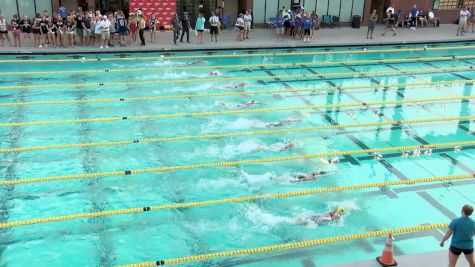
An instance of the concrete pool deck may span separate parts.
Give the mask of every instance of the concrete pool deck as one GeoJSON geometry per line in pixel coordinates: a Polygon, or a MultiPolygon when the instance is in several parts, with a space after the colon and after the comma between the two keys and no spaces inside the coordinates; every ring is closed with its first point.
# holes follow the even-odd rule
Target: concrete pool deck
{"type": "MultiPolygon", "coordinates": [[[[288,37],[284,41],[276,40],[275,34],[275,30],[265,29],[255,29],[251,32],[249,40],[243,41],[236,41],[236,32],[232,30],[223,30],[220,36],[218,43],[210,43],[209,33],[204,33],[204,44],[197,44],[194,35],[194,31],[190,33],[191,44],[181,43],[176,46],[172,44],[172,32],[158,32],[158,42],[153,44],[148,43],[145,47],[137,46],[117,47],[112,47],[108,49],[101,49],[97,47],[51,48],[52,47],[42,48],[24,47],[20,48],[8,47],[4,47],[0,48],[0,54],[22,54],[39,53],[43,54],[56,53],[88,53],[109,52],[113,53],[122,52],[171,51],[236,49],[288,48],[301,47],[330,46],[366,45],[389,44],[403,44],[427,42],[438,42],[471,41],[475,41],[475,33],[468,32],[463,36],[456,36],[456,33],[458,25],[452,24],[444,24],[439,27],[429,27],[413,30],[406,28],[399,28],[397,36],[392,36],[391,32],[386,36],[381,35],[385,26],[379,25],[375,30],[374,39],[370,40],[366,39],[366,27],[355,29],[347,27],[335,28],[334,29],[324,28],[316,32],[316,36],[309,44],[305,43],[301,40],[296,40],[288,37]]],[[[150,37],[146,32],[146,39],[150,37]]]]}
{"type": "MultiPolygon", "coordinates": [[[[395,257],[399,267],[446,267],[448,263],[447,251],[439,251],[435,252],[431,252],[418,254],[399,256],[401,257],[395,257]]],[[[381,265],[374,259],[367,261],[361,261],[350,263],[338,265],[330,266],[333,267],[381,267],[381,265]]],[[[464,256],[462,254],[457,262],[457,267],[467,267],[469,266],[464,256]]]]}

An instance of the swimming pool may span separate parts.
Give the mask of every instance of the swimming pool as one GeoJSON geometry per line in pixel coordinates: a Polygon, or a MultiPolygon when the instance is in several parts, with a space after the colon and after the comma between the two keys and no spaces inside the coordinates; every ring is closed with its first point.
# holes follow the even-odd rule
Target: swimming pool
{"type": "MultiPolygon", "coordinates": [[[[1,266],[112,266],[331,237],[377,230],[448,222],[465,203],[474,204],[475,182],[469,179],[361,189],[274,199],[263,199],[199,207],[175,208],[141,212],[142,208],[159,205],[182,205],[187,203],[236,197],[422,178],[472,174],[475,161],[472,108],[475,50],[469,43],[444,43],[433,45],[350,47],[307,49],[180,52],[129,54],[1,56],[0,102],[3,116],[0,122],[1,158],[0,210],[1,236],[1,266]],[[14,225],[15,222],[74,214],[100,212],[138,207],[136,212],[79,219],[64,218],[59,221],[14,225]],[[338,208],[346,208],[342,220],[318,226],[308,217],[338,208]],[[314,171],[326,172],[316,180],[295,183],[295,176],[314,171]],[[387,152],[368,151],[385,147],[387,152]],[[400,146],[427,146],[408,149],[400,146]],[[430,150],[431,143],[441,146],[430,150]]],[[[377,257],[381,252],[385,238],[381,237],[245,256],[225,257],[190,263],[185,266],[324,266],[377,257]]],[[[394,246],[397,255],[439,250],[440,229],[399,235],[394,246]]]]}

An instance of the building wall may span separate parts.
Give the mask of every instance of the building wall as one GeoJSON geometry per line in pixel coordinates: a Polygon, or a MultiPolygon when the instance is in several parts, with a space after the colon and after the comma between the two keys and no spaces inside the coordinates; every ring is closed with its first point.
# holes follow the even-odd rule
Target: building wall
{"type": "MultiPolygon", "coordinates": [[[[357,15],[362,16],[364,12],[365,0],[301,0],[301,5],[310,13],[314,10],[320,18],[323,15],[328,15],[339,16],[341,22],[350,22],[353,15],[357,15]]],[[[290,8],[291,2],[290,0],[253,0],[252,4],[254,11],[254,19],[255,23],[264,23],[268,21],[270,17],[275,17],[277,11],[283,7],[290,8]]]]}
{"type": "Polygon", "coordinates": [[[45,10],[47,10],[49,14],[52,14],[52,4],[51,0],[17,0],[19,1],[11,0],[0,0],[0,13],[2,13],[7,21],[11,20],[13,15],[16,14],[22,17],[25,15],[29,16],[30,18],[35,16],[35,13],[41,13],[45,10]]]}
{"type": "Polygon", "coordinates": [[[157,18],[160,22],[160,25],[169,25],[171,20],[173,16],[176,12],[176,0],[130,0],[129,5],[129,11],[134,12],[140,8],[141,8],[148,20],[150,18],[152,13],[155,13],[157,18]]]}

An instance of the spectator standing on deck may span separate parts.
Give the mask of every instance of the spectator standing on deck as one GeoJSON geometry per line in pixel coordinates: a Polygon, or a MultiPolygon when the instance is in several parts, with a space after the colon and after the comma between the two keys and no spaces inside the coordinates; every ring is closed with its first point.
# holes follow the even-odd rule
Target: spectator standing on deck
{"type": "Polygon", "coordinates": [[[203,42],[203,34],[204,30],[205,18],[204,18],[202,13],[201,12],[198,14],[198,18],[196,20],[195,29],[197,33],[197,43],[202,44],[203,42]]]}
{"type": "Polygon", "coordinates": [[[378,19],[378,17],[376,13],[378,11],[374,10],[373,10],[371,14],[369,15],[368,26],[367,35],[366,39],[373,39],[373,34],[376,23],[378,19]]]}
{"type": "Polygon", "coordinates": [[[179,45],[177,43],[178,37],[180,33],[180,29],[182,28],[179,17],[177,13],[175,13],[173,19],[172,17],[171,23],[170,21],[173,31],[173,41],[175,45],[179,45]]]}
{"type": "Polygon", "coordinates": [[[244,17],[243,15],[244,23],[244,39],[249,39],[249,33],[251,29],[251,24],[253,19],[251,14],[250,11],[251,10],[246,10],[244,17]]]}
{"type": "Polygon", "coordinates": [[[215,15],[217,14],[214,12],[212,12],[212,15],[209,20],[210,24],[210,30],[211,38],[211,42],[218,42],[218,35],[219,21],[219,17],[215,15]]]}
{"type": "Polygon", "coordinates": [[[138,22],[139,33],[139,37],[141,41],[141,46],[145,46],[145,39],[144,34],[146,26],[146,17],[145,15],[141,15],[138,22]]]}
{"type": "Polygon", "coordinates": [[[243,14],[241,13],[240,13],[238,18],[237,18],[235,26],[237,27],[239,31],[237,36],[237,40],[242,41],[244,40],[244,25],[245,23],[243,18],[243,14]]]}
{"type": "Polygon", "coordinates": [[[468,262],[470,267],[475,267],[475,264],[473,256],[474,247],[473,244],[473,237],[475,234],[475,224],[474,220],[470,218],[473,212],[473,207],[469,205],[463,205],[461,213],[462,216],[451,221],[449,228],[446,234],[440,243],[440,246],[443,247],[445,242],[452,236],[451,244],[449,250],[449,267],[455,267],[459,257],[463,252],[468,262]]]}
{"type": "Polygon", "coordinates": [[[470,16],[470,13],[465,6],[464,6],[460,12],[459,21],[459,26],[457,30],[457,36],[461,35],[462,37],[464,34],[465,28],[467,24],[468,17],[470,16]]]}
{"type": "Polygon", "coordinates": [[[387,13],[387,17],[383,20],[386,22],[386,28],[382,35],[384,36],[389,29],[392,29],[393,33],[393,37],[394,36],[398,33],[397,32],[394,26],[395,26],[395,18],[394,14],[390,11],[391,12],[387,13]]]}
{"type": "Polygon", "coordinates": [[[284,41],[284,33],[282,13],[281,13],[277,15],[276,20],[275,26],[276,30],[276,35],[277,39],[281,38],[281,41],[284,41]]]}
{"type": "Polygon", "coordinates": [[[189,33],[191,26],[189,14],[185,7],[181,20],[182,31],[181,35],[180,42],[183,42],[183,38],[186,32],[187,43],[190,43],[189,36],[190,33],[189,33]]]}
{"type": "Polygon", "coordinates": [[[103,44],[102,44],[100,48],[102,49],[104,46],[109,49],[108,42],[110,38],[110,31],[111,23],[106,15],[103,15],[102,19],[100,22],[99,29],[100,27],[101,32],[101,36],[103,44]]]}
{"type": "Polygon", "coordinates": [[[418,13],[417,6],[415,5],[411,8],[410,12],[411,20],[411,26],[413,27],[417,27],[417,17],[418,13]]]}

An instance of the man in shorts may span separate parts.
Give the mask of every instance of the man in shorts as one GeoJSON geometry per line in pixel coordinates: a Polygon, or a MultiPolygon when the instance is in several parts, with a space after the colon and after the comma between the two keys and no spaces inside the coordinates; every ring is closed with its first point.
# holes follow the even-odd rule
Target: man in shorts
{"type": "Polygon", "coordinates": [[[306,13],[302,21],[303,21],[304,37],[304,41],[305,43],[309,43],[310,42],[311,34],[311,30],[314,26],[314,22],[312,18],[310,17],[308,13],[306,13]]]}
{"type": "Polygon", "coordinates": [[[213,13],[212,11],[212,15],[209,20],[210,24],[210,30],[211,38],[211,42],[218,42],[218,36],[219,18],[214,11],[213,13]]]}
{"type": "Polygon", "coordinates": [[[109,49],[108,45],[107,45],[110,38],[110,31],[111,23],[108,19],[106,15],[104,15],[99,23],[100,23],[100,25],[99,27],[101,31],[101,36],[103,44],[100,48],[102,49],[104,46],[109,49]]]}
{"type": "Polygon", "coordinates": [[[440,243],[440,246],[443,247],[445,241],[449,239],[452,236],[451,244],[449,250],[449,267],[455,267],[459,256],[463,253],[468,262],[470,267],[475,267],[475,264],[473,256],[474,247],[473,244],[473,237],[475,234],[475,221],[469,217],[473,214],[473,207],[469,205],[463,205],[461,213],[462,216],[451,221],[449,228],[446,234],[440,243]]]}

